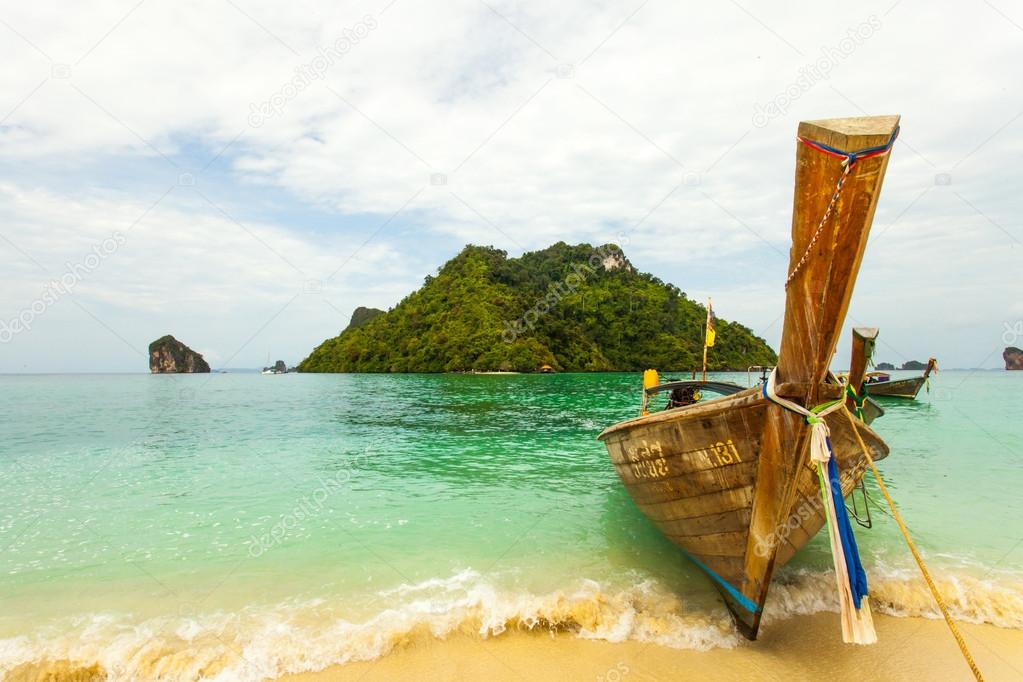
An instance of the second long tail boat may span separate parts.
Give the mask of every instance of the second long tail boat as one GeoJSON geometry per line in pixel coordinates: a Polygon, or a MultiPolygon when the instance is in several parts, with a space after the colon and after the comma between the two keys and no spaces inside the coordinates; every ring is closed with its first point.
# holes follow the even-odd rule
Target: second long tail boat
{"type": "Polygon", "coordinates": [[[829,522],[838,588],[843,600],[843,633],[847,641],[873,642],[868,605],[856,582],[862,576],[854,541],[844,540],[842,499],[858,484],[868,463],[866,452],[875,460],[888,455],[888,445],[865,423],[846,412],[845,391],[828,369],[847,311],[899,124],[897,115],[802,122],[798,131],[791,248],[779,362],[766,385],[645,415],[613,425],[600,434],[618,474],[639,509],[714,582],[743,636],[756,639],[773,574],[829,522]],[[846,601],[857,607],[847,617],[846,601]],[[821,448],[831,451],[825,465],[821,448]]]}
{"type": "Polygon", "coordinates": [[[894,379],[886,372],[875,371],[867,373],[864,386],[867,394],[875,396],[910,399],[915,399],[921,389],[927,382],[931,373],[937,370],[937,364],[936,359],[932,357],[929,360],[922,376],[894,379]]]}

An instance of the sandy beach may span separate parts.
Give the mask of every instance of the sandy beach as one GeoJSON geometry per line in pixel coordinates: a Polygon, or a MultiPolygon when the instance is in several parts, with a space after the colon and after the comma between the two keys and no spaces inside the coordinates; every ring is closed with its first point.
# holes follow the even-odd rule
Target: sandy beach
{"type": "MultiPolygon", "coordinates": [[[[527,679],[557,680],[574,679],[606,682],[677,679],[791,680],[796,679],[973,680],[971,673],[943,621],[875,615],[879,642],[869,648],[842,644],[834,613],[792,618],[764,630],[759,641],[731,649],[715,649],[704,652],[674,649],[634,642],[616,644],[578,639],[569,634],[513,633],[485,640],[460,635],[440,642],[429,638],[410,640],[381,659],[330,668],[321,672],[283,677],[289,682],[325,682],[329,680],[421,680],[425,679],[513,681],[527,679]]],[[[987,681],[1023,679],[1023,632],[986,625],[960,624],[961,631],[987,681]]]]}

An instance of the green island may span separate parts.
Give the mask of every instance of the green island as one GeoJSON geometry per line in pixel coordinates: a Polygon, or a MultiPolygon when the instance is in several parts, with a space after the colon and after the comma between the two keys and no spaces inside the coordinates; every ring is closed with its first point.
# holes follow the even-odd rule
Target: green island
{"type": "MultiPolygon", "coordinates": [[[[367,308],[357,308],[351,325],[338,336],[325,340],[297,367],[300,372],[397,372],[536,371],[546,365],[557,371],[638,371],[651,367],[669,371],[691,370],[701,366],[706,307],[688,298],[678,287],[635,269],[617,245],[559,244],[512,259],[497,248],[469,245],[439,269],[437,276],[427,276],[423,286],[386,312],[367,308]]],[[[708,370],[743,370],[752,365],[775,365],[777,356],[767,343],[742,324],[715,318],[716,343],[709,353],[708,370]]]]}

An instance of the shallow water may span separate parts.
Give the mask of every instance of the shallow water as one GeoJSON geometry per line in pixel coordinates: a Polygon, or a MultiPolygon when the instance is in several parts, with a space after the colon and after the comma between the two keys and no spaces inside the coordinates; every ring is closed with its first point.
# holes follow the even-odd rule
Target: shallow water
{"type": "MultiPolygon", "coordinates": [[[[0,492],[5,500],[0,515],[0,673],[30,661],[68,659],[122,674],[255,679],[381,655],[406,637],[466,631],[494,634],[511,627],[553,628],[609,640],[640,639],[683,648],[733,646],[739,641],[710,584],[634,509],[595,435],[638,410],[639,375],[297,375],[215,374],[182,376],[100,375],[0,377],[0,492]]],[[[1023,373],[947,371],[937,375],[919,401],[886,401],[887,415],[874,424],[893,450],[881,467],[901,509],[962,619],[1023,628],[1023,496],[1023,373]]],[[[902,615],[935,615],[893,521],[875,510],[873,530],[856,529],[877,609],[902,615]]],[[[788,614],[835,609],[826,543],[819,537],[779,574],[769,602],[766,626],[788,614]]],[[[746,385],[746,374],[717,375],[746,385]]]]}

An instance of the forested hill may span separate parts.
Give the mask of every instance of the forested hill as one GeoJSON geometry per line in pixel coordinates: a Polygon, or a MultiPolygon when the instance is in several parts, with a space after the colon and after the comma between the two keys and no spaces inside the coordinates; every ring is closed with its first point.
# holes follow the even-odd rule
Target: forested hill
{"type": "MultiPolygon", "coordinates": [[[[356,324],[318,346],[298,367],[302,372],[446,372],[472,370],[534,371],[546,363],[560,371],[683,370],[697,368],[701,363],[705,306],[690,300],[677,287],[634,269],[617,245],[561,244],[513,258],[493,247],[467,246],[433,276],[427,276],[424,285],[386,313],[356,324]]],[[[717,344],[710,350],[710,369],[743,369],[752,364],[774,365],[777,357],[767,343],[739,323],[717,319],[717,344]]]]}

